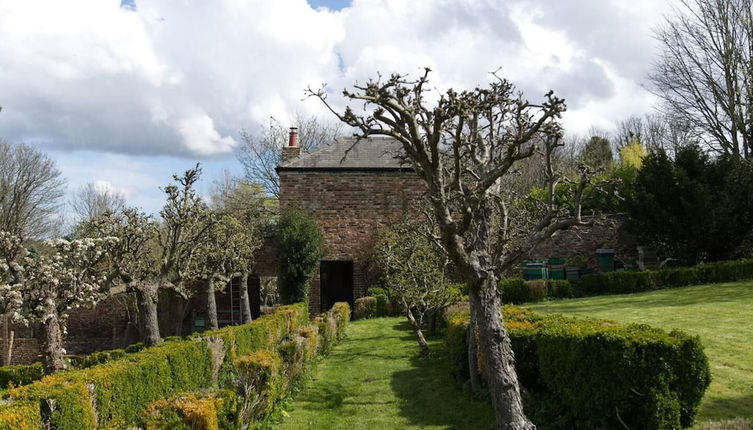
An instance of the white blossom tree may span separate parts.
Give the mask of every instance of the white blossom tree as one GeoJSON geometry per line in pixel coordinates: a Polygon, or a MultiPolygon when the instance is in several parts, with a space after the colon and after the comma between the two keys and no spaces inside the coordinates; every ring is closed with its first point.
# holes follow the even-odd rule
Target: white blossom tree
{"type": "Polygon", "coordinates": [[[89,238],[70,241],[58,239],[47,241],[46,245],[51,246],[51,252],[41,255],[27,255],[23,262],[24,279],[20,289],[23,303],[21,314],[30,322],[40,322],[44,328],[44,367],[48,374],[65,369],[63,338],[67,331],[67,320],[70,310],[81,307],[91,307],[108,295],[108,285],[104,261],[110,248],[118,241],[114,237],[89,238]]]}
{"type": "Polygon", "coordinates": [[[26,250],[23,246],[20,238],[6,231],[0,231],[0,318],[2,325],[3,348],[0,363],[4,365],[11,364],[13,346],[14,332],[10,326],[12,322],[19,322],[23,320],[19,312],[23,304],[21,289],[23,281],[23,268],[19,262],[26,254],[26,250]]]}

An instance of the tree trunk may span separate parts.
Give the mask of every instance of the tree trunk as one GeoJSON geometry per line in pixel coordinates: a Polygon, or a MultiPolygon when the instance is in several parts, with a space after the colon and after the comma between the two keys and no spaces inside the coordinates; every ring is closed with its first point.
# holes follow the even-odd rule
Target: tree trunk
{"type": "Polygon", "coordinates": [[[240,279],[241,289],[241,320],[242,324],[246,324],[252,321],[251,309],[250,304],[250,300],[248,292],[248,282],[249,276],[247,272],[243,272],[240,279]]]}
{"type": "Polygon", "coordinates": [[[143,285],[136,289],[137,303],[139,314],[139,319],[142,330],[144,344],[148,347],[159,345],[162,342],[160,334],[158,315],[158,293],[159,289],[157,285],[143,285]]]}
{"type": "Polygon", "coordinates": [[[66,367],[63,355],[62,333],[60,325],[60,319],[56,306],[49,306],[47,311],[49,315],[43,324],[44,330],[44,337],[43,341],[44,351],[44,366],[46,374],[50,374],[64,370],[66,367]]]}
{"type": "Polygon", "coordinates": [[[480,382],[478,364],[478,358],[477,329],[477,325],[473,310],[474,306],[471,306],[471,317],[468,328],[468,339],[467,337],[468,349],[469,376],[470,382],[471,390],[474,394],[479,391],[481,386],[480,382]]]}
{"type": "Polygon", "coordinates": [[[486,371],[488,385],[492,398],[498,430],[532,430],[536,427],[528,420],[524,413],[516,371],[514,357],[508,332],[503,322],[501,310],[501,302],[496,290],[496,283],[493,276],[487,276],[477,284],[476,288],[472,287],[470,293],[471,305],[474,309],[479,332],[478,336],[486,371]]]}
{"type": "Polygon", "coordinates": [[[210,277],[207,281],[207,306],[206,310],[207,314],[207,330],[216,330],[220,327],[218,325],[217,308],[215,290],[214,282],[214,278],[210,277]]]}
{"type": "Polygon", "coordinates": [[[429,351],[429,347],[427,342],[422,332],[421,326],[416,320],[410,308],[408,308],[407,313],[407,317],[410,323],[413,328],[417,338],[421,351],[422,356],[428,355],[429,351]]]}
{"type": "Polygon", "coordinates": [[[12,364],[11,361],[14,339],[14,331],[10,329],[10,323],[11,319],[10,314],[2,316],[2,343],[3,341],[2,350],[2,355],[0,358],[0,364],[7,366],[12,364]]]}

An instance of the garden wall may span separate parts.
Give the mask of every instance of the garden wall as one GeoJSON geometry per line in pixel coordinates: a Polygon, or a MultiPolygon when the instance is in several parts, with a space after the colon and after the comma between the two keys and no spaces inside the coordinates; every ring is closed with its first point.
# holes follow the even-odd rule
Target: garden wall
{"type": "Polygon", "coordinates": [[[309,322],[307,307],[303,304],[280,307],[274,314],[264,316],[247,325],[227,327],[216,331],[198,334],[184,340],[174,340],[88,369],[58,373],[26,386],[8,389],[0,406],[0,430],[39,429],[39,422],[47,428],[62,430],[133,427],[216,430],[219,423],[231,419],[236,426],[243,419],[263,420],[302,370],[306,361],[327,350],[340,338],[350,317],[348,304],[338,303],[328,312],[309,322]]]}
{"type": "MultiPolygon", "coordinates": [[[[568,318],[560,316],[540,316],[526,310],[509,306],[505,308],[504,314],[516,360],[516,370],[523,389],[526,412],[541,429],[612,429],[625,428],[649,430],[667,430],[690,427],[693,423],[699,404],[710,381],[708,362],[699,339],[678,331],[667,332],[644,325],[622,325],[606,320],[568,318]]],[[[467,311],[456,311],[448,314],[446,344],[453,375],[461,384],[469,379],[467,344],[470,315],[467,311]]],[[[480,374],[484,374],[483,357],[479,357],[480,374]]]]}

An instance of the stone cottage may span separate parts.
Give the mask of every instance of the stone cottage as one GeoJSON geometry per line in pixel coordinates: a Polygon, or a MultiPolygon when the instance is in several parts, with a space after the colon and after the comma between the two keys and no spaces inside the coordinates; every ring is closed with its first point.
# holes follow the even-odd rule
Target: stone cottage
{"type": "Polygon", "coordinates": [[[283,163],[276,169],[279,175],[281,208],[295,206],[312,216],[323,231],[326,252],[310,286],[310,310],[312,314],[326,310],[336,301],[347,301],[352,305],[355,299],[364,295],[366,289],[376,282],[372,259],[373,248],[377,227],[399,218],[411,210],[412,204],[425,196],[425,186],[412,167],[403,163],[396,157],[401,151],[401,145],[393,139],[377,138],[364,139],[357,142],[352,138],[341,138],[308,154],[301,154],[297,142],[297,131],[291,128],[289,145],[283,149],[283,163]]]}

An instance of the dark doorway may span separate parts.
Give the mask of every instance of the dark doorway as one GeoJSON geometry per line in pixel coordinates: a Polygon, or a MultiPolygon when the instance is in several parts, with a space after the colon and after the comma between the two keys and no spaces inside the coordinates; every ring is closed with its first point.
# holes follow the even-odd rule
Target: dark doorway
{"type": "Polygon", "coordinates": [[[335,302],[348,302],[352,308],[354,297],[353,266],[353,261],[323,261],[320,263],[321,307],[321,311],[324,312],[330,309],[335,302]]]}

